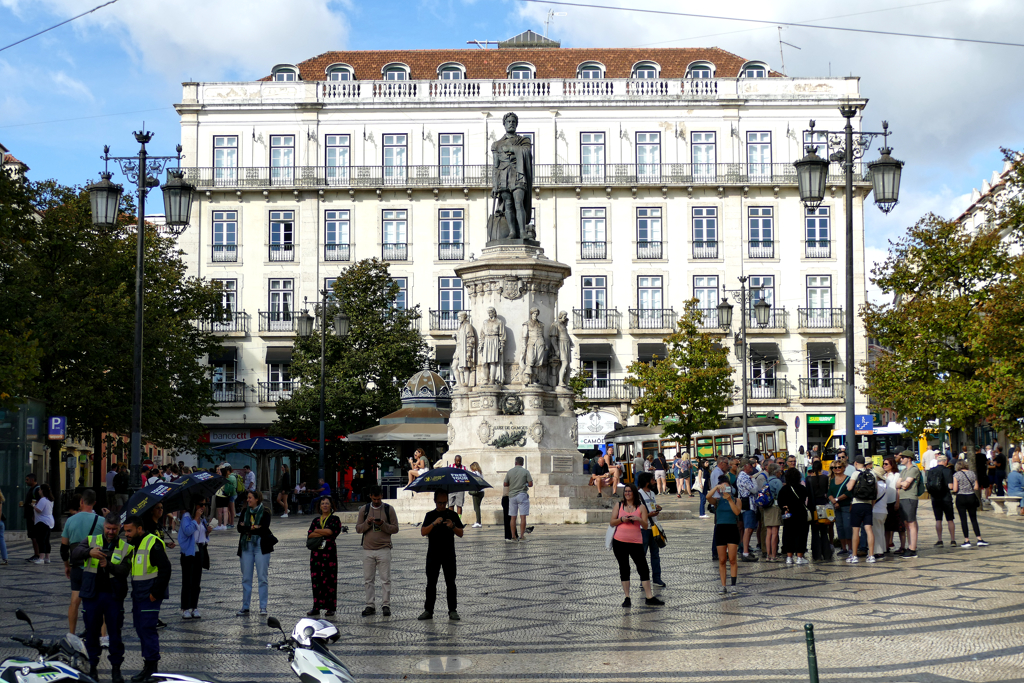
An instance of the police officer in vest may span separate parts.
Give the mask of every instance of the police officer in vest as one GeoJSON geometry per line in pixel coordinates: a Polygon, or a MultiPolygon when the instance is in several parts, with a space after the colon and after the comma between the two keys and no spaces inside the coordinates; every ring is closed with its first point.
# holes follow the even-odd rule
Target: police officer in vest
{"type": "Polygon", "coordinates": [[[106,622],[109,639],[108,657],[112,668],[111,675],[112,683],[124,683],[120,670],[125,650],[121,634],[124,600],[127,593],[127,576],[131,565],[121,563],[129,547],[120,537],[120,527],[119,516],[112,512],[104,517],[103,533],[91,536],[77,544],[71,551],[71,562],[82,566],[82,579],[80,593],[84,608],[86,633],[85,642],[90,662],[90,677],[98,681],[97,670],[101,654],[100,636],[102,624],[106,622]]]}
{"type": "Polygon", "coordinates": [[[129,515],[125,521],[124,528],[127,540],[130,545],[126,558],[131,564],[130,572],[132,585],[133,620],[137,634],[141,642],[141,652],[144,663],[144,669],[130,680],[140,683],[157,672],[157,665],[160,657],[158,632],[159,612],[163,600],[169,597],[168,587],[172,570],[171,564],[166,554],[164,542],[156,535],[147,533],[144,528],[142,519],[136,515],[129,515]]]}

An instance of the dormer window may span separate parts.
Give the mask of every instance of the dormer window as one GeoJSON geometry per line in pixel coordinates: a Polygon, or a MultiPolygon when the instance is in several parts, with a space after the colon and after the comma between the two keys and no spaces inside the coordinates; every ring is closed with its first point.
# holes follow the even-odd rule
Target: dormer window
{"type": "Polygon", "coordinates": [[[465,78],[465,68],[463,65],[456,63],[450,63],[446,64],[442,64],[438,69],[438,74],[439,80],[461,80],[465,78]]]}
{"type": "Polygon", "coordinates": [[[584,62],[578,69],[577,77],[581,79],[599,79],[604,78],[605,69],[602,64],[595,62],[584,62]]]}
{"type": "Polygon", "coordinates": [[[714,70],[713,65],[707,62],[694,62],[687,69],[686,77],[692,79],[708,79],[713,78],[714,70]]]}
{"type": "Polygon", "coordinates": [[[354,80],[353,70],[351,66],[344,64],[336,64],[328,67],[326,71],[327,80],[332,81],[349,81],[354,80]]]}
{"type": "Polygon", "coordinates": [[[393,81],[402,81],[409,80],[409,67],[404,64],[393,63],[385,66],[382,70],[384,80],[393,81]]]}
{"type": "Polygon", "coordinates": [[[535,68],[532,64],[526,63],[517,63],[509,66],[509,78],[515,80],[526,80],[534,78],[535,68]]]}
{"type": "Polygon", "coordinates": [[[639,79],[654,79],[659,77],[660,72],[660,68],[655,62],[640,62],[633,66],[632,78],[639,79]]]}
{"type": "Polygon", "coordinates": [[[746,64],[745,64],[741,70],[740,76],[746,78],[766,78],[769,70],[765,64],[758,62],[751,62],[746,64]]]}
{"type": "Polygon", "coordinates": [[[298,71],[294,66],[288,65],[277,65],[272,71],[272,80],[279,82],[290,82],[299,80],[298,71]]]}

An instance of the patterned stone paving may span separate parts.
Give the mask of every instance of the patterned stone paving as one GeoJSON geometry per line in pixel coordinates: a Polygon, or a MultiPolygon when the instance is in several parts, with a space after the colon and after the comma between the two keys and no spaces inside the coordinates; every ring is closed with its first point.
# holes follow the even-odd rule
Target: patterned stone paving
{"type": "MultiPolygon", "coordinates": [[[[717,566],[707,560],[711,522],[695,519],[665,523],[672,544],[663,551],[666,607],[622,609],[615,560],[603,547],[604,528],[597,526],[538,527],[524,545],[506,545],[498,528],[468,529],[458,544],[461,623],[443,617],[444,586],[441,581],[437,620],[421,623],[425,541],[407,519],[395,540],[393,617],[361,617],[363,594],[359,537],[349,533],[340,540],[339,607],[337,622],[343,637],[332,648],[361,680],[558,681],[783,681],[808,680],[803,624],[814,623],[822,681],[1024,681],[1024,600],[1018,580],[1024,521],[983,513],[981,523],[990,548],[931,548],[936,537],[929,521],[921,537],[921,558],[851,566],[839,561],[801,566],[761,563],[740,564],[740,590],[724,598],[718,595],[717,566]],[[427,673],[419,666],[431,657],[470,659],[471,665],[457,673],[427,673]]],[[[216,532],[212,546],[213,569],[205,575],[201,622],[180,621],[177,569],[163,618],[171,625],[162,631],[163,669],[219,681],[295,681],[283,655],[264,649],[272,634],[259,618],[234,617],[241,599],[234,532],[216,532]]],[[[56,634],[65,628],[67,586],[59,565],[39,566],[25,563],[28,545],[20,541],[9,543],[12,564],[0,568],[0,658],[23,652],[8,646],[8,636],[23,633],[12,612],[18,605],[32,613],[39,633],[56,634]]],[[[307,553],[302,541],[309,518],[274,520],[281,542],[271,561],[270,611],[289,626],[311,606],[307,553]]],[[[128,626],[129,671],[139,666],[138,642],[128,626]]],[[[672,500],[672,506],[682,510],[693,505],[672,500]]],[[[634,582],[633,596],[643,594],[634,582]]]]}

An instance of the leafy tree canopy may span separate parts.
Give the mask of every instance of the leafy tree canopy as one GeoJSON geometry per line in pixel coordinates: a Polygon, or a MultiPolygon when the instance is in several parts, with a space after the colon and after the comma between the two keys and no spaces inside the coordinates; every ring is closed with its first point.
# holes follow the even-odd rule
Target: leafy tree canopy
{"type": "Polygon", "coordinates": [[[663,437],[677,437],[688,450],[692,434],[719,426],[724,412],[732,403],[733,382],[731,377],[733,370],[728,360],[728,351],[720,346],[711,335],[701,331],[698,326],[702,316],[697,299],[686,302],[675,332],[664,339],[667,346],[667,358],[649,363],[634,361],[630,366],[625,383],[640,390],[640,396],[634,400],[633,412],[646,418],[649,424],[663,426],[663,437]],[[668,424],[664,421],[669,415],[678,419],[668,424]]]}

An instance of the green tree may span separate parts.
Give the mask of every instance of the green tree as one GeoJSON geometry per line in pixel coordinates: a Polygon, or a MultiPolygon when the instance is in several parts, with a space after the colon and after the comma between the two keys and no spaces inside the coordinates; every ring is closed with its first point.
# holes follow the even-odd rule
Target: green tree
{"type": "MultiPolygon", "coordinates": [[[[430,365],[427,346],[415,326],[420,316],[419,307],[398,310],[394,304],[400,290],[390,275],[387,262],[369,258],[355,263],[343,271],[334,284],[334,299],[329,303],[326,318],[331,321],[338,306],[349,316],[349,334],[342,339],[327,331],[325,357],[325,449],[332,463],[338,465],[344,460],[345,450],[337,438],[376,425],[379,418],[401,408],[400,389],[411,376],[430,365]]],[[[292,377],[298,384],[291,397],[277,404],[278,419],[273,425],[277,434],[303,441],[317,441],[319,437],[319,401],[321,338],[318,328],[310,337],[297,339],[291,367],[292,377]]]]}
{"type": "Polygon", "coordinates": [[[867,394],[879,405],[894,408],[910,433],[919,436],[930,426],[964,430],[969,450],[973,445],[973,428],[989,415],[990,384],[983,371],[992,361],[990,354],[979,344],[982,320],[979,313],[992,303],[993,295],[1012,283],[1013,260],[997,226],[983,225],[974,235],[958,223],[929,214],[908,230],[907,235],[891,244],[888,258],[872,270],[873,281],[894,300],[890,303],[865,305],[862,313],[868,336],[874,338],[885,349],[875,361],[862,365],[867,394]]]}
{"type": "MultiPolygon", "coordinates": [[[[23,183],[18,200],[33,208],[34,216],[5,211],[0,214],[0,243],[17,242],[17,268],[4,270],[0,295],[0,329],[28,340],[38,355],[30,376],[14,391],[46,401],[48,413],[67,416],[70,435],[92,439],[102,432],[129,433],[132,408],[136,231],[132,201],[126,200],[120,223],[109,230],[92,226],[88,194],[80,189],[49,181],[23,183]]],[[[146,233],[146,279],[143,372],[143,437],[163,448],[193,447],[202,430],[201,417],[214,414],[209,373],[200,358],[220,344],[214,335],[200,331],[194,321],[221,313],[219,287],[188,276],[173,239],[160,236],[151,225],[146,233]]],[[[118,439],[119,451],[126,448],[118,439]]]]}
{"type": "Polygon", "coordinates": [[[656,359],[650,364],[639,361],[631,363],[625,383],[640,390],[640,396],[634,400],[633,412],[645,417],[649,424],[663,426],[663,437],[676,437],[689,449],[692,434],[719,427],[723,412],[732,404],[733,381],[732,376],[733,370],[728,360],[727,350],[718,345],[712,336],[701,331],[698,326],[702,316],[697,299],[693,299],[686,302],[675,332],[664,339],[667,346],[667,359],[656,359]],[[670,416],[676,419],[668,423],[664,420],[670,416]]]}

